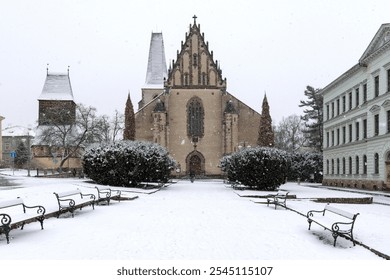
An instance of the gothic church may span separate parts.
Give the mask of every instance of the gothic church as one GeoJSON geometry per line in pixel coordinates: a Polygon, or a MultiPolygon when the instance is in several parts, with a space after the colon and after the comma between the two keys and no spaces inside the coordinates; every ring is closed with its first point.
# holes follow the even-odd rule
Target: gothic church
{"type": "Polygon", "coordinates": [[[177,53],[177,59],[172,61],[167,71],[162,33],[152,33],[149,55],[146,82],[142,90],[142,99],[139,103],[139,108],[135,114],[136,132],[136,139],[155,142],[167,148],[170,154],[178,162],[177,175],[182,176],[187,175],[191,172],[197,175],[210,176],[221,176],[219,165],[220,159],[224,156],[245,147],[256,146],[260,121],[260,114],[227,91],[227,81],[223,76],[218,61],[214,59],[213,51],[209,51],[209,46],[194,15],[194,21],[185,37],[185,41],[181,43],[181,49],[177,53]]]}

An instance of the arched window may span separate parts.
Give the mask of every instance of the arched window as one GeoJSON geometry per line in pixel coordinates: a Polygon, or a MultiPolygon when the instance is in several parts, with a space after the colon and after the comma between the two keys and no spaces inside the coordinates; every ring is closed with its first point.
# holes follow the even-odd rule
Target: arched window
{"type": "Polygon", "coordinates": [[[375,174],[379,174],[379,157],[378,153],[375,153],[374,158],[374,172],[375,174]]]}
{"type": "Polygon", "coordinates": [[[329,160],[327,160],[326,163],[326,174],[329,174],[329,160]]]}
{"type": "Polygon", "coordinates": [[[345,157],[343,157],[342,162],[342,174],[345,175],[346,173],[346,162],[345,157]]]}
{"type": "Polygon", "coordinates": [[[357,165],[355,165],[356,169],[356,174],[359,174],[359,156],[356,156],[356,160],[355,164],[357,165]]]}
{"type": "Polygon", "coordinates": [[[363,155],[363,174],[367,174],[367,156],[365,155],[363,155]]]}
{"type": "Polygon", "coordinates": [[[351,176],[352,172],[352,157],[349,157],[349,173],[351,176]]]}
{"type": "Polygon", "coordinates": [[[331,173],[333,176],[334,172],[334,159],[332,159],[331,162],[331,173]]]}
{"type": "Polygon", "coordinates": [[[340,173],[340,162],[339,158],[337,158],[337,162],[336,173],[338,176],[340,173]]]}
{"type": "Polygon", "coordinates": [[[192,138],[197,137],[202,137],[204,132],[204,111],[203,107],[202,102],[199,98],[195,97],[191,99],[190,99],[187,105],[187,132],[188,136],[192,138]]]}

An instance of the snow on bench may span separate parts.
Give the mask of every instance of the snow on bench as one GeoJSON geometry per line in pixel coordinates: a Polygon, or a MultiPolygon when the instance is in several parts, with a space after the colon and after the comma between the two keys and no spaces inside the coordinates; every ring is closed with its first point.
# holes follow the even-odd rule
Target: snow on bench
{"type": "Polygon", "coordinates": [[[276,195],[271,195],[271,196],[267,198],[267,206],[271,205],[269,204],[274,204],[275,206],[275,211],[278,205],[287,209],[286,204],[287,197],[289,192],[285,191],[278,191],[276,195]]]}
{"type": "Polygon", "coordinates": [[[98,194],[98,198],[96,202],[97,205],[99,202],[106,201],[108,206],[110,204],[110,200],[112,199],[116,199],[119,201],[120,201],[121,195],[121,191],[119,190],[112,190],[110,187],[106,186],[95,186],[95,187],[97,190],[98,194]]]}
{"type": "Polygon", "coordinates": [[[0,202],[0,234],[5,234],[8,245],[9,243],[9,232],[13,229],[20,227],[23,230],[25,224],[30,223],[35,221],[39,221],[41,225],[41,229],[43,230],[43,222],[45,218],[45,214],[46,210],[43,206],[39,205],[35,206],[28,206],[24,203],[22,198],[16,198],[18,199],[6,200],[0,202]]]}
{"type": "Polygon", "coordinates": [[[322,227],[327,230],[331,231],[334,239],[334,247],[336,244],[336,240],[339,235],[343,237],[351,240],[355,247],[355,241],[353,237],[353,230],[355,221],[359,213],[354,214],[327,204],[322,211],[310,210],[307,214],[307,218],[309,225],[309,229],[310,231],[312,221],[314,222],[322,227]],[[331,214],[324,215],[326,212],[330,212],[331,214]]]}
{"type": "Polygon", "coordinates": [[[95,199],[95,195],[93,194],[84,194],[78,189],[76,190],[69,191],[58,193],[54,192],[55,197],[56,196],[59,208],[57,218],[59,217],[61,213],[64,213],[69,211],[72,215],[73,218],[74,216],[74,210],[76,209],[80,209],[80,210],[85,206],[89,206],[90,204],[94,210],[95,199]]]}

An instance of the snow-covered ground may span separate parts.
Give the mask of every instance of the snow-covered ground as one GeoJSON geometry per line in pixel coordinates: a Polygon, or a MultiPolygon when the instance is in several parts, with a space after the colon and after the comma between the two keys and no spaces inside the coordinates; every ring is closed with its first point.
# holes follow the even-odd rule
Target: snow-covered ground
{"type": "MultiPolygon", "coordinates": [[[[287,190],[296,195],[298,199],[289,200],[288,205],[293,211],[265,206],[265,199],[252,197],[272,192],[237,191],[219,180],[199,180],[194,183],[184,180],[180,180],[156,192],[137,189],[126,192],[126,196],[139,196],[134,200],[113,202],[108,206],[87,207],[80,211],[76,211],[75,217],[65,214],[58,218],[45,219],[44,230],[40,230],[39,223],[32,223],[25,226],[24,230],[11,230],[11,242],[7,246],[4,234],[0,236],[0,260],[7,260],[378,260],[385,260],[366,248],[369,247],[390,256],[390,198],[373,192],[374,204],[344,204],[336,206],[351,212],[359,212],[354,231],[355,238],[367,246],[353,245],[351,241],[339,237],[334,248],[332,234],[313,224],[310,232],[306,218],[296,212],[304,214],[313,209],[322,210],[325,204],[313,202],[312,198],[327,197],[367,197],[369,194],[310,187],[289,183],[282,185],[282,189],[287,190]]],[[[58,206],[53,192],[57,192],[79,188],[84,192],[93,192],[95,187],[86,179],[61,179],[28,177],[24,174],[16,172],[14,176],[8,171],[0,170],[0,175],[11,181],[14,186],[0,186],[0,200],[22,197],[27,205],[41,204],[45,206],[48,213],[56,211],[58,206]]]]}

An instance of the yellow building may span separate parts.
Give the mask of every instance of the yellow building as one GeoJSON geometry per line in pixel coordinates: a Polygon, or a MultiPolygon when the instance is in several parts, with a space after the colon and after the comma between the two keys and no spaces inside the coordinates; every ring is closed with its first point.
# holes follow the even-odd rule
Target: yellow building
{"type": "Polygon", "coordinates": [[[260,114],[242,102],[233,95],[227,91],[227,81],[222,76],[222,72],[209,47],[194,16],[194,21],[186,35],[185,41],[181,43],[181,48],[178,52],[176,60],[172,61],[171,66],[167,72],[162,34],[153,32],[150,47],[146,84],[142,89],[142,99],[139,103],[139,110],[135,113],[136,123],[136,139],[151,141],[166,147],[171,155],[179,164],[178,175],[187,175],[191,172],[198,175],[213,176],[221,176],[219,164],[221,158],[246,146],[255,146],[257,142],[260,119],[260,114]]]}

